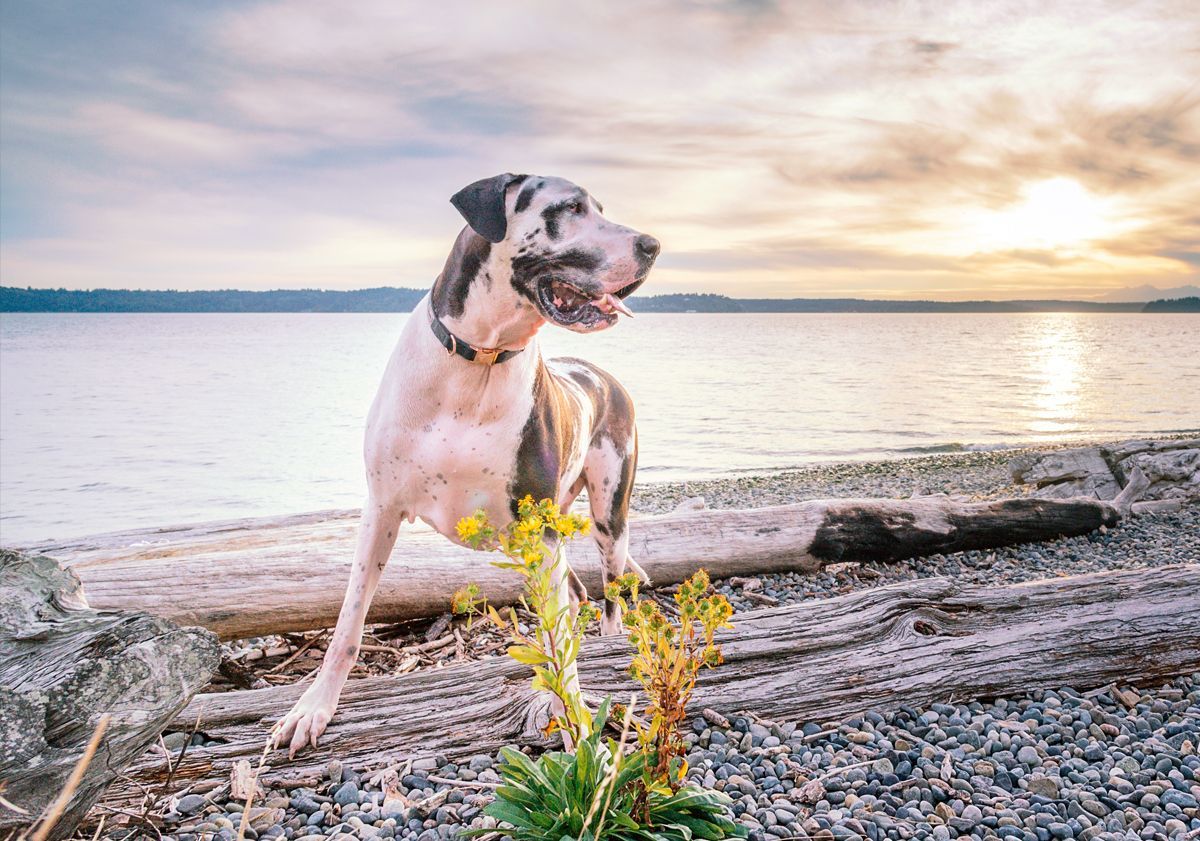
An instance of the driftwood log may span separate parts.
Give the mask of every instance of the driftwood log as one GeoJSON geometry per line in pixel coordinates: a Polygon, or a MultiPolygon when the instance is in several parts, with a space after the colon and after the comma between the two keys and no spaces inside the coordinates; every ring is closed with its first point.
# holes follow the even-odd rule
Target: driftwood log
{"type": "Polygon", "coordinates": [[[1178,510],[1188,500],[1200,498],[1200,439],[1134,440],[1101,446],[1030,453],[1013,458],[1008,467],[1015,482],[1037,486],[1032,495],[1045,498],[1095,497],[1101,499],[1114,499],[1131,480],[1135,470],[1141,473],[1146,486],[1139,497],[1142,501],[1133,505],[1133,511],[1178,510]]]}
{"type": "Polygon", "coordinates": [[[198,690],[208,682],[219,660],[219,645],[213,633],[197,628],[180,628],[165,620],[143,614],[91,611],[81,596],[78,578],[50,558],[0,551],[0,775],[5,800],[26,812],[25,816],[0,805],[0,830],[31,823],[60,792],[105,713],[111,716],[98,749],[50,837],[66,837],[121,769],[141,755],[198,690]]]}
{"type": "MultiPolygon", "coordinates": [[[[1120,680],[1150,682],[1200,669],[1200,564],[1103,573],[1002,587],[965,587],[945,578],[916,580],[792,606],[737,615],[734,629],[720,637],[726,663],[703,674],[692,702],[695,709],[710,707],[727,714],[746,709],[773,720],[838,720],[868,711],[954,699],[986,698],[1069,684],[1082,691],[1120,680]]],[[[490,751],[510,743],[542,744],[538,726],[545,716],[544,697],[530,692],[528,669],[504,657],[400,676],[353,680],[345,686],[340,707],[320,746],[288,761],[284,752],[273,752],[263,780],[276,781],[317,776],[332,756],[366,770],[413,757],[441,754],[456,757],[490,751]]],[[[304,687],[287,687],[198,696],[180,716],[177,727],[187,730],[199,717],[202,731],[223,743],[190,750],[174,779],[205,791],[228,779],[232,762],[260,755],[271,723],[288,710],[304,687]]],[[[625,673],[630,655],[622,637],[586,640],[579,661],[582,687],[594,698],[612,692],[618,699],[633,688],[625,673]]],[[[165,766],[159,757],[148,757],[129,771],[141,785],[161,782],[165,766]]],[[[140,796],[137,789],[120,782],[110,793],[115,802],[140,796]]]]}
{"type": "MultiPolygon", "coordinates": [[[[121,533],[35,547],[71,566],[82,579],[90,602],[98,607],[145,610],[181,623],[205,626],[226,639],[329,627],[336,621],[352,558],[358,512],[344,511],[121,533]],[[163,598],[168,593],[186,593],[186,598],[163,598]]],[[[1017,499],[970,503],[936,496],[904,500],[870,499],[815,501],[749,510],[698,510],[635,519],[631,524],[631,554],[657,585],[681,582],[703,565],[714,578],[774,571],[814,571],[829,563],[851,561],[891,561],[934,553],[997,547],[1085,533],[1117,523],[1125,501],[1017,499]]],[[[368,621],[391,622],[435,616],[448,611],[452,594],[470,580],[476,582],[494,605],[511,604],[519,594],[520,577],[489,566],[488,556],[458,547],[429,529],[404,529],[384,573],[368,621]]],[[[568,545],[568,559],[592,594],[600,591],[598,556],[591,541],[583,538],[568,545]]]]}

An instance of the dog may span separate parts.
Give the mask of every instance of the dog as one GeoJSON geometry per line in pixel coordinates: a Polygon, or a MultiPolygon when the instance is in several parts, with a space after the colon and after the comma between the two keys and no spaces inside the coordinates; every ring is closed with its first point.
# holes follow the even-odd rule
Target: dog
{"type": "MultiPolygon", "coordinates": [[[[553,499],[565,510],[586,487],[605,584],[630,569],[646,577],[628,555],[627,513],[636,471],[638,448],[633,404],[626,390],[607,372],[580,359],[544,359],[538,347],[537,332],[547,322],[582,334],[607,329],[630,312],[624,300],[642,285],[661,248],[657,239],[605,219],[601,204],[580,187],[562,178],[504,174],[472,183],[450,198],[466,222],[439,276],[403,328],[370,411],[363,445],[368,486],[349,583],[330,643],[316,679],[274,729],[274,746],[288,745],[289,757],[310,743],[314,748],[336,709],[340,693],[359,651],[366,614],[402,522],[420,519],[457,543],[456,522],[482,508],[498,526],[513,521],[520,498],[553,499]]],[[[555,574],[555,586],[576,605],[587,597],[581,583],[569,570],[555,574]]],[[[602,635],[620,632],[620,605],[606,600],[601,617],[602,635]]]]}

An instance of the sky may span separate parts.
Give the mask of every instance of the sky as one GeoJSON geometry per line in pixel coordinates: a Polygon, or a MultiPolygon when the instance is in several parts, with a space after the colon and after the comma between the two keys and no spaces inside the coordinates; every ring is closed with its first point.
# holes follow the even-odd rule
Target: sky
{"type": "Polygon", "coordinates": [[[807,2],[662,0],[603,3],[360,0],[342,3],[0,0],[0,282],[7,286],[213,289],[424,287],[433,282],[462,223],[447,198],[470,181],[505,171],[565,176],[590,190],[615,220],[658,236],[665,249],[644,292],[713,292],[743,297],[994,298],[1101,298],[1129,285],[1173,287],[1200,281],[1200,6],[1192,0],[1157,2],[807,2]]]}

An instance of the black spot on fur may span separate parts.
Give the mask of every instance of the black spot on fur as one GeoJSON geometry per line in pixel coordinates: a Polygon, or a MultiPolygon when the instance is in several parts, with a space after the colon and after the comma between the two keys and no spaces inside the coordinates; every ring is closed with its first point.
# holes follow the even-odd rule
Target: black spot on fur
{"type": "Polygon", "coordinates": [[[570,208],[577,203],[582,203],[586,206],[588,198],[587,194],[580,190],[567,197],[544,208],[541,215],[545,224],[547,236],[552,240],[558,239],[561,234],[560,228],[561,218],[564,213],[568,213],[570,208]]]}
{"type": "Polygon", "coordinates": [[[575,270],[587,273],[594,272],[605,264],[602,252],[573,248],[562,252],[538,253],[518,256],[512,260],[512,272],[514,281],[519,279],[525,281],[537,276],[563,270],[575,270]]]}
{"type": "Polygon", "coordinates": [[[635,431],[633,449],[630,455],[621,462],[619,479],[616,486],[613,490],[612,500],[610,508],[609,527],[614,536],[620,536],[625,532],[629,505],[637,464],[637,448],[635,431]]]}
{"type": "Polygon", "coordinates": [[[561,236],[560,221],[562,215],[567,212],[567,209],[574,200],[568,200],[555,203],[544,208],[541,214],[544,224],[547,236],[550,240],[556,240],[561,236]]]}
{"type": "Polygon", "coordinates": [[[592,378],[585,373],[576,369],[569,371],[569,377],[582,387],[589,392],[593,389],[595,384],[592,378]]]}
{"type": "Polygon", "coordinates": [[[490,253],[491,243],[467,227],[461,234],[433,288],[432,303],[435,314],[441,317],[462,317],[471,285],[479,274],[490,253]]]}
{"type": "MultiPolygon", "coordinates": [[[[533,253],[519,254],[512,259],[511,284],[516,292],[536,305],[537,301],[534,283],[541,277],[559,272],[579,272],[586,275],[594,272],[605,264],[602,252],[573,248],[559,253],[533,253]]],[[[598,289],[584,291],[600,291],[598,289]]]]}
{"type": "Polygon", "coordinates": [[[585,360],[566,358],[560,360],[573,366],[568,375],[585,393],[593,406],[596,420],[588,443],[591,448],[598,448],[607,439],[618,453],[629,451],[630,455],[622,461],[616,475],[590,476],[588,492],[595,499],[608,494],[611,501],[607,522],[595,521],[594,526],[601,535],[618,538],[626,528],[628,509],[637,467],[637,444],[634,405],[628,393],[611,374],[585,360]]]}
{"type": "Polygon", "coordinates": [[[514,207],[514,212],[518,213],[522,212],[528,208],[534,196],[541,187],[541,182],[534,184],[526,184],[519,195],[514,207]]]}
{"type": "Polygon", "coordinates": [[[533,391],[533,407],[522,432],[509,487],[511,513],[516,518],[519,500],[528,495],[539,501],[546,498],[555,499],[567,457],[574,445],[570,413],[572,409],[562,391],[552,387],[545,364],[539,360],[533,391]]]}

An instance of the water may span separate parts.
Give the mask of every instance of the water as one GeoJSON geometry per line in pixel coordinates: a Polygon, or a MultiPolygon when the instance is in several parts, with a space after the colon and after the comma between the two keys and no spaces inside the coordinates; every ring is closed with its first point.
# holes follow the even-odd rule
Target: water
{"type": "MultiPolygon", "coordinates": [[[[595,336],[580,336],[556,329],[542,331],[547,352],[585,356],[617,374],[636,399],[642,450],[640,480],[691,478],[775,469],[818,461],[869,458],[1099,436],[1117,437],[1200,427],[1200,318],[1187,315],[1088,314],[682,314],[641,316],[595,336]]],[[[15,542],[200,520],[358,506],[364,493],[360,452],[364,417],[405,314],[4,314],[0,324],[0,541],[15,542]]]]}

